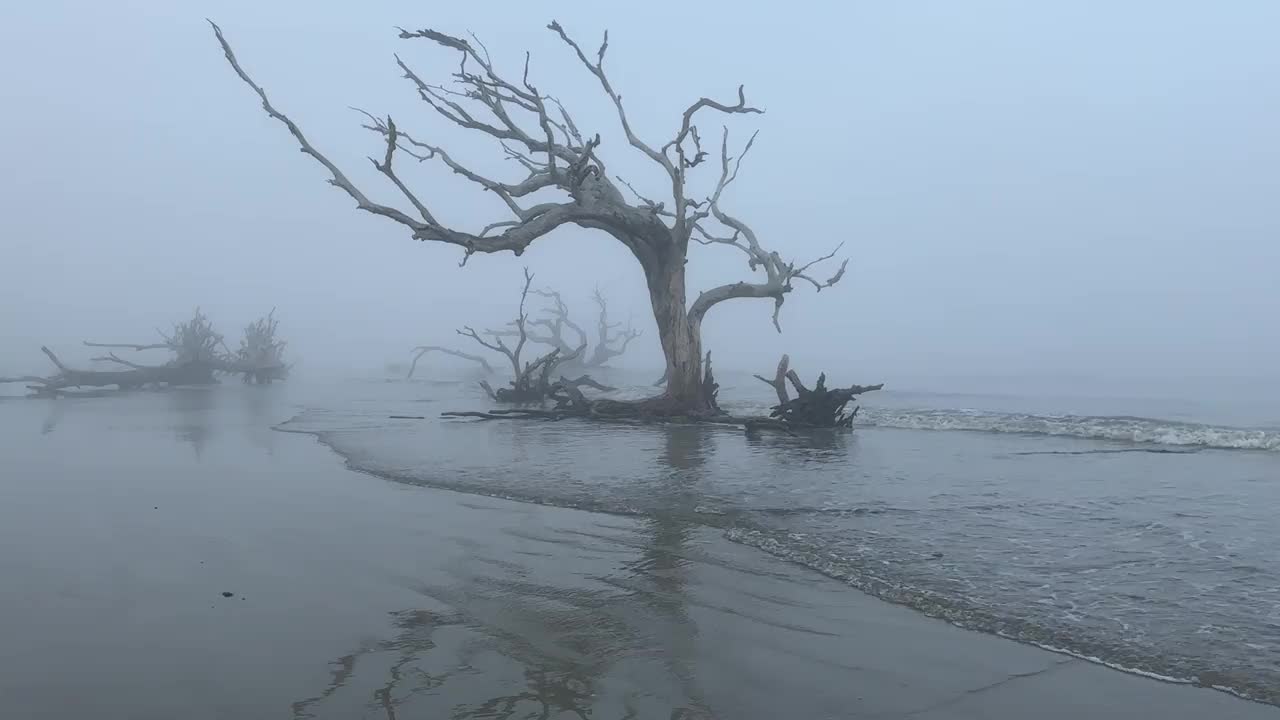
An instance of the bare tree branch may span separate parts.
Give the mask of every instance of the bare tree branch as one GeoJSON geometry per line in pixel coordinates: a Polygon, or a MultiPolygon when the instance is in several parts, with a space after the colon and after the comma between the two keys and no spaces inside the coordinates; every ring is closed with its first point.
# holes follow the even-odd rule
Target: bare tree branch
{"type": "Polygon", "coordinates": [[[609,323],[608,304],[598,286],[592,296],[599,309],[597,328],[597,341],[591,358],[587,364],[591,367],[601,367],[611,359],[623,355],[631,342],[642,335],[641,331],[632,327],[629,322],[624,329],[622,323],[609,323]]]}
{"type": "Polygon", "coordinates": [[[492,342],[485,340],[473,327],[467,326],[457,331],[459,335],[471,338],[484,347],[504,355],[512,365],[514,374],[517,378],[521,376],[521,353],[528,339],[527,331],[528,317],[526,309],[526,303],[533,277],[526,267],[524,273],[525,280],[522,290],[517,318],[511,324],[515,330],[515,335],[518,339],[514,348],[507,345],[502,338],[501,334],[492,331],[485,333],[494,338],[492,342]]]}
{"type": "Polygon", "coordinates": [[[303,152],[309,155],[326,168],[332,175],[330,182],[344,191],[354,199],[360,209],[386,217],[413,229],[415,233],[428,228],[424,224],[414,220],[399,210],[371,202],[345,175],[337,166],[313,147],[297,125],[289,118],[275,109],[270,102],[263,88],[254,82],[239,63],[218,25],[209,21],[229,63],[237,74],[261,99],[263,108],[269,116],[283,123],[298,142],[303,152]]]}
{"type": "Polygon", "coordinates": [[[156,366],[147,366],[127,361],[119,357],[114,353],[109,353],[108,355],[91,358],[94,362],[110,362],[126,366],[130,368],[143,370],[148,369],[156,369],[156,366]]]}
{"type": "Polygon", "coordinates": [[[135,344],[113,343],[97,343],[85,341],[83,343],[87,347],[110,348],[116,348],[131,349],[135,351],[142,351],[154,349],[164,349],[169,348],[169,344],[165,343],[143,344],[144,345],[135,344]]]}
{"type": "Polygon", "coordinates": [[[786,404],[789,400],[786,387],[786,378],[788,373],[789,361],[789,356],[784,353],[777,367],[776,373],[774,378],[770,379],[757,374],[753,376],[774,388],[780,404],[786,404]]]}
{"type": "Polygon", "coordinates": [[[545,327],[549,335],[538,335],[530,334],[530,340],[559,348],[564,357],[580,355],[588,344],[587,335],[584,329],[571,318],[568,308],[559,292],[549,289],[535,290],[534,294],[553,300],[553,305],[546,310],[549,317],[531,321],[530,325],[545,327]],[[577,343],[572,343],[566,338],[564,332],[566,328],[573,331],[577,336],[577,343]]]}
{"type": "Polygon", "coordinates": [[[841,246],[831,253],[801,266],[783,261],[778,253],[765,250],[761,245],[753,229],[743,221],[725,212],[721,207],[720,202],[724,189],[736,179],[743,158],[753,145],[756,135],[752,136],[737,158],[731,158],[728,152],[728,131],[726,127],[723,134],[721,150],[721,176],[713,194],[708,200],[705,211],[734,232],[731,237],[713,236],[697,223],[693,228],[701,237],[696,240],[703,244],[728,244],[744,252],[748,257],[748,265],[751,270],[765,272],[765,281],[760,283],[737,282],[716,287],[701,293],[692,304],[689,314],[692,322],[700,322],[710,308],[719,303],[732,298],[773,298],[775,305],[772,319],[775,329],[781,332],[779,315],[787,293],[791,292],[793,280],[800,279],[811,283],[819,290],[833,285],[843,277],[847,263],[847,259],[834,276],[825,282],[817,282],[806,272],[811,268],[835,256],[841,246]]]}
{"type": "Polygon", "coordinates": [[[414,356],[405,380],[413,378],[419,360],[426,354],[430,352],[437,352],[467,360],[480,364],[486,373],[492,373],[493,369],[487,359],[483,357],[440,346],[419,346],[414,348],[414,356]]]}
{"type": "Polygon", "coordinates": [[[595,62],[590,61],[576,41],[572,40],[557,21],[549,23],[548,28],[559,35],[561,39],[573,49],[583,64],[599,81],[603,89],[614,103],[621,125],[629,143],[664,168],[674,182],[677,177],[676,168],[666,156],[655,150],[639,138],[632,129],[623,106],[621,96],[615,91],[603,69],[603,59],[608,46],[608,35],[606,31],[595,62]]]}
{"type": "MultiPolygon", "coordinates": [[[[443,242],[463,247],[466,252],[463,263],[474,252],[489,253],[507,251],[520,255],[531,242],[565,224],[584,220],[581,207],[573,202],[555,205],[495,235],[478,235],[449,228],[435,221],[422,203],[416,200],[391,173],[391,157],[398,144],[395,140],[388,141],[382,163],[375,163],[411,200],[424,217],[419,221],[398,209],[372,202],[337,166],[313,146],[294,122],[271,104],[263,88],[253,81],[241,65],[219,27],[209,21],[228,62],[239,77],[258,95],[267,114],[286,126],[303,151],[325,167],[332,176],[330,182],[351,196],[362,210],[391,219],[411,229],[416,239],[443,242]]],[[[524,142],[529,136],[490,127],[479,126],[465,114],[455,116],[442,109],[445,115],[464,127],[474,126],[495,136],[524,142]]],[[[460,42],[465,52],[479,59],[468,43],[437,33],[428,36],[446,46],[457,47],[460,42]]],[[[566,147],[541,147],[548,153],[562,153],[574,160],[578,155],[566,147]]],[[[515,95],[522,98],[525,91],[515,88],[515,95]]],[[[428,90],[423,89],[423,97],[430,97],[428,90]]],[[[537,142],[533,143],[530,148],[539,149],[537,142]]],[[[413,74],[401,63],[407,74],[413,74]]],[[[504,84],[509,90],[515,86],[504,84]]],[[[389,126],[385,131],[391,135],[389,126]]]]}

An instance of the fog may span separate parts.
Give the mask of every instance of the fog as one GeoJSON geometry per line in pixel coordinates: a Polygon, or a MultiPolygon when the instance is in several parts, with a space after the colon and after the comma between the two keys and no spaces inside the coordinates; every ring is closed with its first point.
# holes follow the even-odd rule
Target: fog
{"type": "MultiPolygon", "coordinates": [[[[396,203],[398,194],[364,159],[382,151],[351,106],[394,117],[404,129],[448,147],[477,168],[516,180],[522,176],[496,145],[450,126],[419,101],[393,65],[395,52],[429,80],[443,80],[456,66],[454,55],[426,42],[397,40],[395,25],[476,33],[513,76],[530,50],[532,80],[570,106],[584,131],[601,131],[608,166],[654,197],[665,188],[659,169],[626,146],[605,95],[545,24],[554,17],[589,48],[609,29],[608,69],[639,134],[658,145],[671,138],[684,108],[702,94],[731,100],[738,82],[767,114],[727,119],[739,143],[758,127],[762,133],[723,204],[753,225],[766,245],[789,258],[810,259],[842,242],[851,264],[843,282],[819,294],[799,285],[782,310],[783,334],[772,331],[769,300],[735,300],[708,315],[703,340],[725,367],[764,370],[786,351],[809,373],[823,368],[851,381],[921,382],[944,377],[1269,378],[1280,365],[1278,268],[1280,227],[1280,5],[1273,2],[915,2],[789,3],[760,10],[729,2],[504,4],[235,2],[75,2],[8,3],[0,13],[6,108],[0,119],[5,169],[0,186],[0,373],[44,371],[41,343],[81,360],[83,338],[143,342],[199,305],[233,338],[243,325],[275,306],[293,354],[307,368],[377,368],[422,343],[466,345],[453,328],[496,325],[511,317],[525,264],[590,322],[589,294],[596,284],[647,332],[622,363],[654,369],[662,363],[640,269],[624,247],[601,232],[565,228],[536,242],[523,257],[475,255],[463,268],[458,247],[415,242],[393,222],[359,212],[230,71],[204,18],[219,22],[245,67],[312,140],[377,200],[396,203]]],[[[404,172],[446,222],[474,231],[503,215],[496,199],[430,162],[404,172]]],[[[690,253],[690,291],[749,276],[741,255],[730,248],[696,247],[690,253]]],[[[706,117],[703,135],[718,138],[720,118],[706,117]]],[[[709,189],[716,171],[710,166],[696,179],[709,189]]]]}

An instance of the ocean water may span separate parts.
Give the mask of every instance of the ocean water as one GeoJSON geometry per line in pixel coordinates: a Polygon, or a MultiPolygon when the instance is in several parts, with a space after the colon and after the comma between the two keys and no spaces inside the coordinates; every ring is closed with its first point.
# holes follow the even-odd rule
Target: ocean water
{"type": "MultiPolygon", "coordinates": [[[[1280,408],[1252,395],[1196,402],[1174,396],[1084,396],[1067,394],[884,392],[867,395],[854,432],[795,436],[696,426],[619,426],[579,422],[440,420],[440,411],[486,407],[487,403],[471,382],[415,382],[371,379],[290,388],[298,414],[279,429],[315,434],[354,468],[394,480],[530,502],[646,517],[675,518],[713,528],[732,540],[838,578],[859,590],[957,624],[1162,678],[1212,687],[1280,705],[1280,522],[1280,408]]],[[[722,403],[735,412],[762,411],[769,403],[769,388],[745,376],[722,377],[722,403]]],[[[652,389],[615,375],[622,396],[642,396],[652,389]]]]}

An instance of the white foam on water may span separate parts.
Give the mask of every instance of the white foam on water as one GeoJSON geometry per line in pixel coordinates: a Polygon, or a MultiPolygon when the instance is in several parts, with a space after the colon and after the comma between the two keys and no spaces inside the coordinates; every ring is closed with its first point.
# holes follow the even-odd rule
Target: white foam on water
{"type": "Polygon", "coordinates": [[[869,426],[924,430],[989,432],[1071,437],[1132,443],[1222,449],[1280,451],[1280,430],[1240,428],[1175,422],[1149,418],[1114,416],[1039,415],[968,410],[928,410],[877,408],[865,408],[861,417],[862,423],[869,426]]]}

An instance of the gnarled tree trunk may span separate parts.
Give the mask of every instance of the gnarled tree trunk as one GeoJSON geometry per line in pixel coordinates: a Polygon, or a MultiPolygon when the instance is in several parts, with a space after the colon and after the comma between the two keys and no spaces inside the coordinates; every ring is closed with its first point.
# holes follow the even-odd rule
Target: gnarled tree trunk
{"type": "Polygon", "coordinates": [[[700,324],[689,317],[686,300],[685,271],[683,259],[646,269],[650,299],[667,367],[665,391],[661,399],[665,406],[690,414],[703,414],[715,412],[716,408],[704,386],[700,324]]]}

